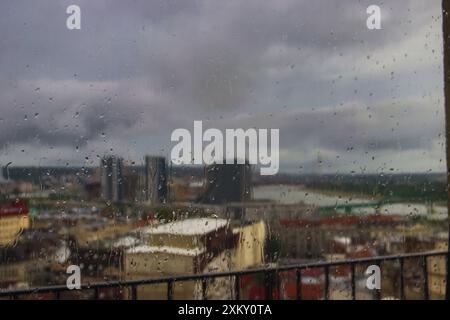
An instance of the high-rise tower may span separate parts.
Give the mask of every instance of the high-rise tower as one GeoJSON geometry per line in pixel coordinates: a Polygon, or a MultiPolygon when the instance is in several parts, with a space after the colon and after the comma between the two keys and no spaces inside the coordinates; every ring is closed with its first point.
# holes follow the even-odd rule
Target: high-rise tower
{"type": "Polygon", "coordinates": [[[211,165],[206,168],[206,190],[201,202],[205,203],[218,204],[224,204],[232,202],[244,202],[252,199],[252,187],[251,183],[252,177],[251,166],[248,164],[215,164],[211,165]]]}
{"type": "Polygon", "coordinates": [[[164,157],[156,156],[145,156],[145,190],[146,200],[153,204],[157,204],[164,203],[168,200],[167,177],[167,173],[166,160],[164,157]]]}
{"type": "Polygon", "coordinates": [[[123,170],[123,161],[121,158],[114,156],[106,156],[101,159],[101,182],[102,198],[108,201],[115,202],[123,202],[123,178],[122,174],[123,170]]]}

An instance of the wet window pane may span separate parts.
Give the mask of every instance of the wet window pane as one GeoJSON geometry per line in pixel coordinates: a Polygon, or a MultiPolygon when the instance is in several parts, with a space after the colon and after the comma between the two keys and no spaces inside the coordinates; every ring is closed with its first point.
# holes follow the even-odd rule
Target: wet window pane
{"type": "Polygon", "coordinates": [[[28,0],[0,3],[0,294],[29,288],[31,293],[15,297],[26,299],[396,299],[444,299],[446,270],[445,256],[435,253],[448,249],[447,181],[444,76],[443,14],[441,1],[408,0],[376,5],[369,1],[218,1],[80,1],[76,3],[41,0],[36,7],[28,0]],[[30,289],[62,285],[59,291],[35,291],[30,289]]]}

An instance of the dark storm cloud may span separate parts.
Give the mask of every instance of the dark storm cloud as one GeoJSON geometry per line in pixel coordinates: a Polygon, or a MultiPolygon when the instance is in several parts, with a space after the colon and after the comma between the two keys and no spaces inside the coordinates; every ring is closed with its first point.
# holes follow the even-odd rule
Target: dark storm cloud
{"type": "Polygon", "coordinates": [[[3,120],[0,130],[0,147],[8,146],[14,155],[14,144],[38,144],[64,147],[77,146],[87,151],[105,141],[111,144],[129,146],[131,141],[136,141],[137,154],[168,148],[171,131],[178,127],[190,127],[193,120],[225,118],[233,128],[237,117],[243,115],[254,118],[248,121],[249,126],[281,128],[283,150],[320,149],[344,152],[350,147],[366,151],[426,150],[442,129],[442,121],[435,113],[422,111],[431,104],[433,111],[439,110],[441,74],[440,49],[439,1],[391,1],[381,4],[383,17],[382,30],[374,32],[365,27],[366,9],[373,1],[313,1],[291,0],[269,1],[250,0],[244,1],[179,0],[163,1],[57,1],[53,0],[31,1],[18,0],[0,2],[0,106],[3,120]],[[71,4],[79,4],[82,11],[82,30],[70,31],[65,28],[65,8],[71,4]],[[333,108],[354,103],[351,109],[338,110],[343,116],[336,116],[333,108]],[[406,119],[412,123],[426,123],[417,129],[406,126],[406,119]],[[389,108],[384,106],[393,95],[397,103],[389,108]],[[420,96],[432,93],[435,97],[426,101],[420,96]],[[311,106],[325,112],[308,112],[311,106]],[[414,98],[410,106],[399,103],[414,98]],[[405,108],[411,111],[406,118],[402,112],[405,108]]]}
{"type": "Polygon", "coordinates": [[[430,104],[425,98],[422,103],[429,106],[424,108],[415,101],[404,101],[404,105],[395,108],[390,104],[381,104],[375,108],[368,107],[360,108],[357,104],[334,107],[311,108],[306,110],[286,110],[282,113],[276,113],[264,116],[239,116],[234,119],[219,121],[207,122],[206,127],[230,128],[235,127],[250,128],[254,127],[273,128],[280,128],[280,148],[287,150],[291,149],[314,150],[321,148],[338,153],[344,153],[351,150],[374,152],[381,150],[391,152],[413,150],[426,150],[433,147],[433,141],[441,139],[443,132],[444,119],[443,110],[430,104]]]}
{"type": "Polygon", "coordinates": [[[8,93],[9,99],[3,100],[0,131],[0,148],[17,143],[28,143],[61,146],[81,147],[86,145],[88,141],[101,138],[107,133],[132,128],[139,120],[139,111],[144,108],[137,99],[119,98],[117,94],[112,95],[104,84],[94,90],[92,85],[80,86],[77,82],[70,81],[52,88],[52,83],[47,81],[39,81],[44,87],[34,87],[30,90],[31,83],[26,84],[22,82],[16,90],[8,93]],[[71,89],[70,93],[66,92],[67,88],[71,89]]]}

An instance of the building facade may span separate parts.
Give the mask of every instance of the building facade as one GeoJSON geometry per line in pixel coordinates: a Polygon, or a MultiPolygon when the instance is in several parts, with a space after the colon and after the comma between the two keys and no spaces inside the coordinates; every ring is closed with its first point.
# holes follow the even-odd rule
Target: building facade
{"type": "Polygon", "coordinates": [[[252,177],[251,166],[248,164],[214,164],[207,167],[205,172],[206,188],[205,192],[201,200],[203,203],[214,204],[238,203],[247,201],[252,199],[252,177]]]}
{"type": "Polygon", "coordinates": [[[145,156],[145,200],[149,202],[154,205],[165,203],[168,199],[167,176],[167,171],[166,160],[164,157],[154,156],[145,156]]]}
{"type": "Polygon", "coordinates": [[[123,201],[124,194],[123,187],[123,178],[122,174],[123,170],[123,161],[121,158],[114,156],[107,156],[101,159],[101,194],[103,199],[109,201],[117,203],[123,201]]]}
{"type": "Polygon", "coordinates": [[[30,227],[30,221],[28,213],[28,209],[27,205],[23,202],[20,201],[18,202],[15,201],[10,203],[0,204],[0,246],[6,246],[14,242],[22,231],[30,227]]]}

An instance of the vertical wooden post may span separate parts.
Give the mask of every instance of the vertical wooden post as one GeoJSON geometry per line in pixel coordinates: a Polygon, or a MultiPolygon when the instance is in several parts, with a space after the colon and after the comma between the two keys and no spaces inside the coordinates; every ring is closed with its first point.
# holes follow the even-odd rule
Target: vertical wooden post
{"type": "MultiPolygon", "coordinates": [[[[445,106],[445,124],[446,150],[447,172],[447,206],[449,214],[450,212],[450,151],[449,147],[450,135],[450,0],[442,0],[443,37],[444,70],[444,84],[445,106]]],[[[446,300],[450,300],[450,268],[448,260],[449,254],[447,254],[446,279],[446,300]]],[[[450,253],[450,224],[449,227],[449,232],[448,253],[450,253]]]]}

